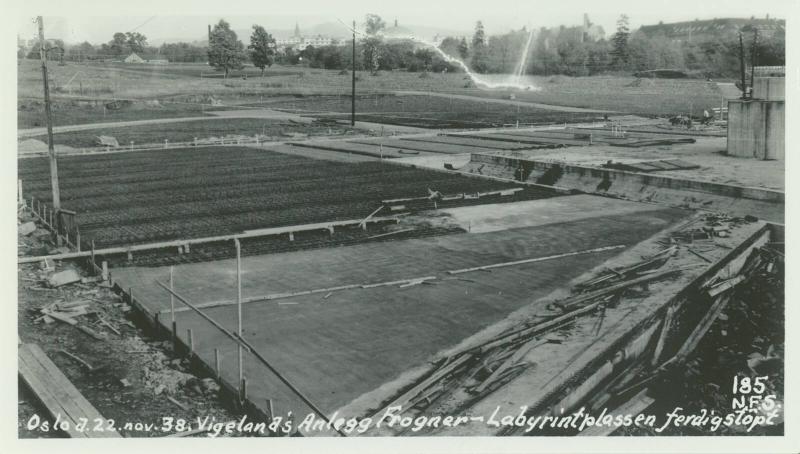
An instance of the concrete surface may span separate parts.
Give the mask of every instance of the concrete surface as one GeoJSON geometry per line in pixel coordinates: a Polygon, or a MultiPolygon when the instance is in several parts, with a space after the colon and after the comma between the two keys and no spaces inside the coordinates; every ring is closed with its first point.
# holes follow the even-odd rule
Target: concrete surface
{"type": "MultiPolygon", "coordinates": [[[[534,206],[528,220],[537,226],[317,250],[244,258],[244,296],[356,283],[381,282],[432,275],[437,277],[435,284],[402,288],[398,285],[333,291],[244,305],[244,335],[253,345],[327,413],[423,364],[428,358],[498,320],[618,253],[619,249],[461,275],[456,280],[445,272],[449,270],[620,244],[632,245],[686,216],[686,211],[638,205],[634,213],[606,216],[606,207],[599,204],[593,217],[573,221],[551,218],[551,224],[536,219],[534,206]]],[[[235,265],[230,261],[175,266],[175,289],[194,303],[235,298],[235,265]]],[[[196,352],[213,365],[213,348],[220,348],[223,358],[223,376],[235,382],[235,345],[193,312],[178,312],[178,333],[184,338],[187,328],[193,329],[196,352]]],[[[307,408],[261,365],[249,358],[245,371],[250,399],[258,405],[272,398],[277,413],[284,414],[288,409],[305,414],[307,408]]],[[[153,280],[167,280],[168,268],[125,268],[111,270],[115,281],[124,288],[133,287],[136,299],[153,310],[167,308],[169,299],[153,280]]],[[[235,305],[207,309],[207,313],[231,329],[236,325],[235,305]]],[[[479,219],[474,213],[463,212],[459,217],[479,219]]],[[[521,225],[526,217],[518,215],[514,225],[521,225]]],[[[160,322],[169,325],[169,315],[163,314],[160,322]]]]}

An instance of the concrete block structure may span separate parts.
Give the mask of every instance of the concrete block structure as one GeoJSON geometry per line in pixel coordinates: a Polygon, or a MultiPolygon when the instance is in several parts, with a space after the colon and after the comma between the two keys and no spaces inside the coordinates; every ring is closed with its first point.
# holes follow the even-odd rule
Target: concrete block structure
{"type": "Polygon", "coordinates": [[[754,77],[752,98],[767,100],[778,100],[783,101],[785,98],[785,77],[754,77]]]}
{"type": "Polygon", "coordinates": [[[757,76],[753,80],[752,95],[750,99],[728,100],[728,137],[727,152],[729,156],[748,157],[765,160],[783,160],[785,152],[785,77],[757,76]]]}

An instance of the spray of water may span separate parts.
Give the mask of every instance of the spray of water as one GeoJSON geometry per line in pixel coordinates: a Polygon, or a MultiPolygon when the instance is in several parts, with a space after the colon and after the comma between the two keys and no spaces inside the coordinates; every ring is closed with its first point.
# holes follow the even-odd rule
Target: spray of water
{"type": "Polygon", "coordinates": [[[522,83],[522,78],[527,60],[528,49],[532,38],[533,31],[532,30],[522,54],[520,64],[514,75],[507,82],[492,82],[488,81],[474,73],[463,61],[448,54],[441,49],[434,43],[411,35],[403,36],[391,36],[392,39],[406,39],[418,42],[433,49],[446,61],[457,65],[462,68],[476,86],[480,88],[491,89],[539,90],[539,88],[529,84],[522,83]]]}
{"type": "Polygon", "coordinates": [[[529,53],[529,49],[534,35],[534,30],[532,27],[520,57],[520,61],[515,72],[516,78],[516,83],[521,84],[524,73],[527,66],[527,61],[529,53]]]}

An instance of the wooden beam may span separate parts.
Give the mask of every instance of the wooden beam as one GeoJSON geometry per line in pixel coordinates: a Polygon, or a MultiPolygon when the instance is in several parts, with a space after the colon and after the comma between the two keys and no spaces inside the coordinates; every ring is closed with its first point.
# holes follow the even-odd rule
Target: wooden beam
{"type": "Polygon", "coordinates": [[[366,230],[366,223],[379,212],[384,208],[384,205],[381,205],[380,207],[375,210],[360,222],[359,225],[362,228],[366,230]]]}
{"type": "MultiPolygon", "coordinates": [[[[203,243],[229,241],[234,239],[251,238],[265,236],[285,234],[291,232],[309,231],[327,229],[332,227],[358,225],[364,220],[361,219],[355,220],[339,221],[264,229],[247,231],[243,233],[227,235],[170,241],[99,249],[94,251],[94,255],[107,255],[167,248],[203,243]]],[[[92,256],[92,251],[82,251],[53,255],[30,257],[22,257],[18,259],[18,264],[42,262],[45,258],[55,260],[65,260],[92,256]]],[[[395,221],[399,220],[397,216],[373,218],[369,221],[374,223],[395,221]]]]}
{"type": "Polygon", "coordinates": [[[599,297],[601,297],[620,290],[637,285],[664,278],[668,276],[682,272],[682,269],[674,269],[646,275],[610,286],[596,291],[584,294],[553,303],[555,305],[567,311],[581,304],[599,297]]]}
{"type": "Polygon", "coordinates": [[[506,360],[479,385],[475,390],[476,393],[481,393],[504,372],[509,368],[513,366],[529,352],[535,347],[549,343],[550,339],[533,339],[521,346],[506,360]]]}
{"type": "Polygon", "coordinates": [[[704,316],[673,358],[667,362],[671,364],[678,363],[682,363],[697,346],[726,306],[730,299],[730,295],[723,295],[715,300],[708,312],[704,316]]]}
{"type": "Polygon", "coordinates": [[[22,380],[31,390],[53,419],[59,418],[67,424],[64,433],[73,438],[92,438],[105,437],[116,438],[121,436],[117,431],[97,431],[91,430],[81,431],[74,429],[83,417],[90,422],[88,428],[93,429],[98,423],[104,428],[108,427],[107,421],[89,402],[36,344],[23,344],[18,347],[19,369],[19,375],[22,380]]]}
{"type": "MultiPolygon", "coordinates": [[[[462,354],[459,357],[433,372],[431,376],[423,380],[403,394],[374,414],[376,415],[380,414],[384,408],[388,408],[396,406],[404,407],[408,402],[437,381],[468,361],[473,356],[469,354],[462,354]]],[[[409,409],[405,408],[400,411],[409,409]]]]}
{"type": "Polygon", "coordinates": [[[675,305],[670,305],[667,310],[663,323],[659,338],[656,345],[652,359],[651,363],[652,367],[657,365],[661,356],[666,340],[668,334],[671,327],[672,321],[675,311],[675,305]]]}

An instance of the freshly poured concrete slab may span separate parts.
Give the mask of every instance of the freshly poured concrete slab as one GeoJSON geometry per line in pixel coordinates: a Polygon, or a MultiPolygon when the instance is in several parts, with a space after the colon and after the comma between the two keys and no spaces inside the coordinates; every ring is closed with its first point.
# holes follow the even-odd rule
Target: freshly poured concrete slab
{"type": "MultiPolygon", "coordinates": [[[[244,258],[244,297],[294,290],[307,290],[328,286],[363,283],[367,284],[429,276],[436,277],[430,283],[407,286],[399,284],[316,293],[252,303],[243,306],[243,335],[267,359],[324,411],[329,413],[425,362],[438,352],[447,349],[625,249],[612,249],[451,276],[447,271],[529,258],[541,258],[607,246],[632,245],[689,215],[687,211],[636,204],[638,211],[607,216],[600,205],[593,216],[570,221],[567,216],[552,223],[538,221],[539,225],[428,238],[250,257],[244,258]]],[[[233,260],[175,266],[175,289],[194,303],[235,298],[235,265],[233,260]]],[[[236,383],[236,345],[193,311],[177,312],[178,334],[185,339],[187,329],[192,329],[195,350],[207,364],[214,364],[214,348],[220,351],[224,379],[236,383]]],[[[249,399],[261,407],[271,398],[277,415],[291,410],[302,418],[310,409],[261,364],[245,354],[245,371],[249,399]]],[[[133,287],[136,299],[154,312],[168,307],[169,297],[154,281],[167,279],[168,267],[158,268],[124,268],[112,270],[115,281],[124,288],[133,287]]],[[[231,330],[236,328],[236,305],[209,308],[205,312],[231,330]]],[[[169,324],[168,312],[159,318],[166,328],[169,324]]]]}

